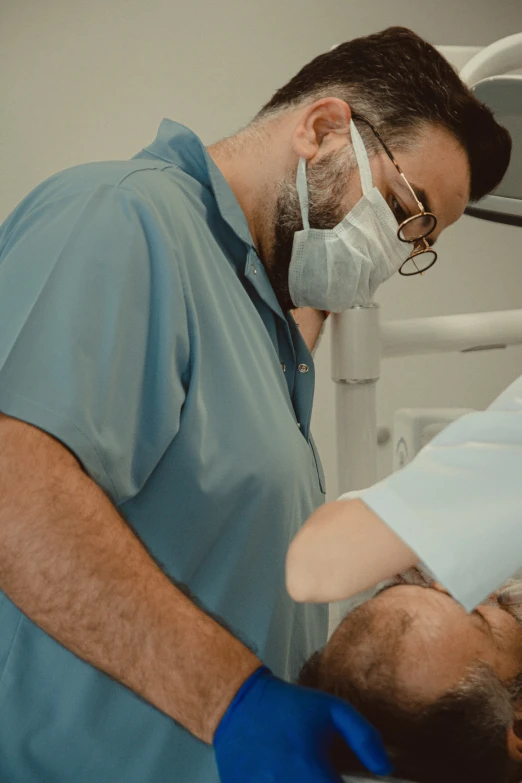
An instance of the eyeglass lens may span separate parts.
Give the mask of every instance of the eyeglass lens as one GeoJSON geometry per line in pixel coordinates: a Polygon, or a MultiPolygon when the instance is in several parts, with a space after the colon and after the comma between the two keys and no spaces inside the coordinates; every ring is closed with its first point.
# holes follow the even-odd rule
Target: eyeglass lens
{"type": "Polygon", "coordinates": [[[425,214],[413,217],[403,223],[399,230],[399,238],[405,242],[412,242],[423,238],[429,235],[434,229],[436,225],[436,220],[434,216],[430,214],[425,214]]]}
{"type": "Polygon", "coordinates": [[[434,251],[429,250],[419,253],[407,259],[401,266],[399,271],[401,275],[406,276],[421,274],[429,269],[435,262],[437,257],[434,251]]]}

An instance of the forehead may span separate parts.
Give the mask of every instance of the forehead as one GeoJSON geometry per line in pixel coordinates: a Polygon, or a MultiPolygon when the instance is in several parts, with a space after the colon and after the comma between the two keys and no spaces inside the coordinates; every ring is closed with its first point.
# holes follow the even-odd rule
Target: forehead
{"type": "Polygon", "coordinates": [[[429,199],[431,208],[438,218],[440,229],[449,226],[461,216],[469,200],[470,176],[468,159],[464,150],[453,136],[447,131],[434,125],[420,131],[416,145],[407,151],[397,153],[397,158],[407,178],[412,184],[424,189],[429,199]]]}
{"type": "Polygon", "coordinates": [[[403,635],[401,655],[397,663],[397,672],[399,679],[408,684],[409,689],[423,698],[435,698],[456,684],[465,674],[471,662],[481,660],[488,662],[492,660],[492,644],[482,628],[479,619],[470,615],[455,601],[433,590],[409,585],[393,587],[373,600],[380,603],[380,610],[384,615],[398,609],[406,610],[412,619],[408,631],[403,635]]]}
{"type": "Polygon", "coordinates": [[[407,632],[404,636],[405,651],[412,652],[419,647],[429,646],[432,656],[441,655],[444,659],[451,648],[453,656],[458,649],[459,654],[466,651],[490,648],[492,638],[485,628],[480,617],[474,613],[470,614],[456,601],[449,596],[436,590],[412,585],[399,585],[384,592],[374,600],[379,603],[379,610],[382,615],[399,610],[406,612],[411,618],[407,632]]]}
{"type": "MultiPolygon", "coordinates": [[[[407,584],[403,585],[397,585],[385,590],[373,600],[379,603],[381,611],[400,608],[408,611],[414,621],[418,621],[417,625],[423,626],[425,621],[435,631],[441,627],[447,628],[448,622],[465,620],[469,615],[458,602],[435,590],[420,586],[407,584]]],[[[412,626],[416,623],[412,622],[412,626]]]]}

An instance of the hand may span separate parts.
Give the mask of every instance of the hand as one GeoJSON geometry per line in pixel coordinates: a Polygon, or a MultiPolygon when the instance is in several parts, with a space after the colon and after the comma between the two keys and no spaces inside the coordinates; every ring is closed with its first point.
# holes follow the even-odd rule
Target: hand
{"type": "Polygon", "coordinates": [[[330,751],[334,740],[340,735],[367,768],[375,774],[390,774],[391,767],[378,732],[346,702],[318,691],[286,683],[273,675],[263,666],[247,679],[222,718],[214,737],[214,746],[221,783],[342,783],[331,762],[330,751]]]}

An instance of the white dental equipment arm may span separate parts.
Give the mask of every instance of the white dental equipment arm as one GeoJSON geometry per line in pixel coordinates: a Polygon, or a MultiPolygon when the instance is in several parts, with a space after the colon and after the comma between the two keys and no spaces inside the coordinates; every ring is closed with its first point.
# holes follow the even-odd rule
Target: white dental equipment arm
{"type": "Polygon", "coordinates": [[[382,358],[445,352],[467,352],[500,348],[522,344],[522,310],[515,310],[400,320],[380,324],[379,306],[373,305],[367,308],[354,308],[343,313],[332,316],[332,377],[336,384],[336,400],[338,487],[338,493],[366,488],[377,481],[376,383],[380,375],[380,362],[382,358]]]}
{"type": "MultiPolygon", "coordinates": [[[[332,316],[332,378],[336,385],[336,418],[338,493],[366,488],[377,481],[377,466],[376,383],[380,375],[380,358],[441,352],[484,350],[522,344],[522,310],[518,310],[402,320],[380,325],[378,305],[373,304],[368,307],[355,308],[332,316]]],[[[495,43],[479,51],[463,68],[461,76],[471,87],[483,80],[522,67],[522,32],[495,43]]]]}
{"type": "Polygon", "coordinates": [[[504,311],[398,320],[383,324],[381,330],[382,358],[445,352],[459,352],[463,353],[501,348],[522,343],[522,310],[508,310],[504,311]]]}

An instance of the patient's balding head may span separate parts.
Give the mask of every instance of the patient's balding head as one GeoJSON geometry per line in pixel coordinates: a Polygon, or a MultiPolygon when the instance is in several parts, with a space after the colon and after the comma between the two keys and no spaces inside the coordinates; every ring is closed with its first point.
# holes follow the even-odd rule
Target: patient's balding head
{"type": "MultiPolygon", "coordinates": [[[[520,779],[520,742],[516,737],[516,721],[521,700],[522,634],[520,623],[493,600],[470,615],[442,590],[407,585],[390,588],[357,608],[343,620],[324,650],[314,656],[303,669],[299,682],[329,692],[347,700],[362,712],[381,732],[395,762],[399,776],[426,783],[502,783],[520,779]]],[[[352,765],[343,747],[336,748],[338,767],[352,765]]]]}
{"type": "Polygon", "coordinates": [[[458,684],[470,668],[478,662],[488,665],[503,682],[509,682],[520,674],[522,667],[522,627],[518,619],[492,599],[470,614],[440,587],[429,588],[409,585],[399,585],[385,590],[347,616],[333,635],[323,655],[332,673],[344,665],[354,678],[367,682],[372,689],[378,689],[379,682],[393,684],[398,700],[407,703],[429,704],[458,684]]]}

